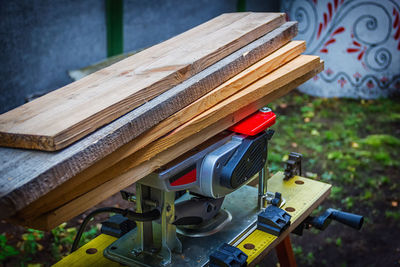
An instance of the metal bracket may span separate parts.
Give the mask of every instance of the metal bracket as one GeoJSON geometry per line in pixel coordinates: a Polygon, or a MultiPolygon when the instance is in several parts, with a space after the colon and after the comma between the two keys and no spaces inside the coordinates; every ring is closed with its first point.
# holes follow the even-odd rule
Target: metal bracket
{"type": "Polygon", "coordinates": [[[168,192],[153,188],[137,183],[136,186],[136,198],[134,200],[131,194],[125,194],[125,197],[136,203],[136,212],[143,213],[152,208],[145,203],[152,205],[157,203],[161,203],[160,207],[162,214],[159,222],[146,221],[142,222],[136,222],[137,228],[133,230],[116,241],[104,250],[104,255],[108,258],[123,264],[131,265],[154,266],[165,266],[171,263],[172,256],[172,252],[182,253],[182,245],[176,234],[176,226],[172,224],[175,216],[175,192],[168,192]]]}
{"type": "Polygon", "coordinates": [[[258,215],[257,225],[257,229],[261,230],[270,234],[278,236],[285,230],[290,226],[290,222],[291,216],[287,212],[280,208],[279,208],[282,202],[281,194],[276,191],[275,197],[272,201],[272,205],[268,206],[265,210],[258,215]]]}
{"type": "Polygon", "coordinates": [[[243,252],[239,249],[226,243],[224,243],[215,251],[210,255],[209,264],[210,267],[219,267],[223,266],[228,267],[240,267],[244,266],[243,267],[247,266],[246,259],[247,261],[248,256],[243,252]]]}
{"type": "Polygon", "coordinates": [[[301,176],[302,172],[301,167],[302,154],[294,152],[292,152],[289,154],[289,158],[287,161],[285,165],[284,178],[286,180],[288,180],[296,175],[301,176]]]}
{"type": "Polygon", "coordinates": [[[120,214],[116,214],[105,221],[101,223],[101,233],[116,237],[120,237],[127,233],[136,227],[136,225],[135,221],[130,220],[120,214]]]}

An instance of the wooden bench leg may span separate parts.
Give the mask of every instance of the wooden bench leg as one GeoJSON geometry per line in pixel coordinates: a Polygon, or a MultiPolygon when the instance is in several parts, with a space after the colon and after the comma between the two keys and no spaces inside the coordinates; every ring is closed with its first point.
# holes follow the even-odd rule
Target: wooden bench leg
{"type": "Polygon", "coordinates": [[[296,262],[292,248],[290,239],[289,235],[284,239],[275,247],[278,259],[281,267],[295,267],[297,266],[296,262]]]}

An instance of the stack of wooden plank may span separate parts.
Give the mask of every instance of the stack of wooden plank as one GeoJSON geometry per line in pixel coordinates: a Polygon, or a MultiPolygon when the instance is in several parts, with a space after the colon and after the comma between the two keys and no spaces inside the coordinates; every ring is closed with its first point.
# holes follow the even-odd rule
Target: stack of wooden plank
{"type": "Polygon", "coordinates": [[[171,39],[143,51],[0,116],[0,157],[0,218],[39,229],[50,229],[88,209],[198,145],[222,132],[232,125],[314,76],[324,68],[318,56],[300,55],[305,49],[305,41],[291,41],[297,33],[297,23],[285,21],[284,13],[237,13],[222,15],[171,39]]]}

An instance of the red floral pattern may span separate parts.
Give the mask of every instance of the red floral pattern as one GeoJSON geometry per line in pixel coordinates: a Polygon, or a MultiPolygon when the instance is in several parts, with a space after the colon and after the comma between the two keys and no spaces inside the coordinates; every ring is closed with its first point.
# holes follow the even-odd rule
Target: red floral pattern
{"type": "MultiPolygon", "coordinates": [[[[351,45],[352,47],[346,49],[347,52],[350,53],[358,53],[357,60],[361,61],[367,49],[367,47],[362,45],[358,42],[354,40],[353,40],[351,45]]],[[[354,39],[354,35],[352,33],[352,39],[354,39]]]]}
{"type": "Polygon", "coordinates": [[[347,82],[345,78],[343,77],[341,77],[338,81],[338,82],[340,85],[342,89],[343,87],[347,82]]]}
{"type": "Polygon", "coordinates": [[[307,53],[320,55],[325,62],[325,70],[313,78],[311,82],[300,86],[300,90],[313,95],[328,97],[337,96],[375,98],[390,95],[395,92],[400,93],[400,36],[400,1],[384,0],[377,1],[365,0],[289,0],[281,2],[284,11],[288,12],[292,19],[299,21],[299,30],[298,39],[307,41],[307,53]]]}
{"type": "MultiPolygon", "coordinates": [[[[323,22],[320,22],[318,28],[317,39],[319,39],[323,30],[327,29],[328,24],[332,19],[334,12],[336,12],[339,5],[343,4],[344,0],[340,0],[340,4],[338,0],[334,0],[333,3],[334,3],[332,7],[332,2],[327,3],[327,9],[328,13],[324,12],[323,15],[323,22]]],[[[317,1],[314,1],[315,4],[317,4],[317,1]]]]}
{"type": "Polygon", "coordinates": [[[393,9],[393,14],[394,18],[393,23],[393,28],[395,29],[395,33],[393,37],[394,39],[399,41],[398,43],[397,50],[400,50],[400,18],[399,11],[394,8],[393,9]]]}
{"type": "Polygon", "coordinates": [[[345,28],[343,27],[338,27],[330,36],[329,40],[325,42],[322,49],[320,49],[320,52],[323,53],[328,53],[328,48],[326,47],[336,42],[336,39],[333,37],[336,35],[344,32],[345,30],[345,28]]]}

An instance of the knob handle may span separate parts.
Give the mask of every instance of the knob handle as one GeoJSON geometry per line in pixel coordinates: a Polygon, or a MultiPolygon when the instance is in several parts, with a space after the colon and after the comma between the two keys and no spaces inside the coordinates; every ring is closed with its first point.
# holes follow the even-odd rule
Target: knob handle
{"type": "Polygon", "coordinates": [[[335,220],[339,222],[349,226],[355,229],[360,230],[363,224],[364,218],[365,217],[356,214],[340,211],[333,209],[328,209],[329,214],[331,212],[330,219],[335,220]]]}

